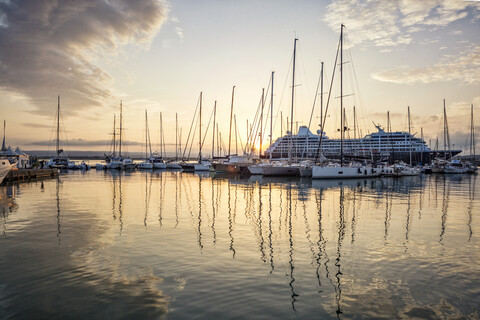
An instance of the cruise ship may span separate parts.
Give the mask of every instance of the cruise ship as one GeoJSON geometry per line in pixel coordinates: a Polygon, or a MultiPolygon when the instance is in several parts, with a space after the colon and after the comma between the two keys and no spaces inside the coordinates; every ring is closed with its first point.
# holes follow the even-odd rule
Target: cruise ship
{"type": "MultiPolygon", "coordinates": [[[[380,125],[376,125],[377,132],[369,134],[362,138],[354,139],[344,139],[343,144],[344,159],[352,158],[394,162],[402,160],[408,163],[411,157],[412,163],[426,163],[435,158],[449,158],[459,154],[462,150],[448,150],[432,151],[422,139],[408,133],[399,131],[395,132],[386,132],[380,125]]],[[[265,157],[280,158],[287,158],[291,156],[294,159],[313,159],[317,156],[319,144],[320,135],[315,135],[305,126],[301,126],[295,136],[286,135],[277,139],[265,152],[265,157]]],[[[341,139],[330,139],[323,132],[321,152],[324,156],[331,159],[340,159],[341,139]]]]}

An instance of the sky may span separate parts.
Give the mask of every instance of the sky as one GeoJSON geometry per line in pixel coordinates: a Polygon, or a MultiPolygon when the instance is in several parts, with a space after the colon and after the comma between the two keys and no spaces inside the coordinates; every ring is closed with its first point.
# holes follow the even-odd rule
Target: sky
{"type": "MultiPolygon", "coordinates": [[[[121,100],[123,105],[124,135],[130,151],[140,151],[145,137],[145,109],[148,113],[150,135],[154,149],[158,148],[161,112],[167,151],[174,151],[176,113],[182,132],[182,143],[186,140],[199,97],[203,91],[202,125],[205,131],[217,100],[216,116],[223,143],[227,147],[232,89],[235,85],[234,109],[240,138],[244,144],[247,136],[247,121],[253,121],[264,88],[269,93],[270,76],[274,70],[273,138],[286,132],[286,118],[291,111],[293,39],[297,38],[294,108],[294,126],[309,125],[313,105],[316,100],[310,127],[313,132],[318,129],[321,93],[316,93],[322,61],[324,64],[324,108],[327,100],[342,22],[345,26],[344,81],[344,106],[349,127],[353,126],[353,106],[356,106],[359,133],[363,135],[376,131],[374,123],[386,127],[388,110],[393,130],[408,131],[407,108],[411,110],[412,132],[419,136],[422,129],[427,143],[443,137],[443,98],[446,104],[450,136],[455,149],[469,149],[470,107],[474,106],[476,131],[480,133],[480,1],[446,0],[371,0],[317,1],[312,0],[214,1],[102,0],[70,1],[0,0],[0,120],[5,120],[7,144],[27,150],[53,150],[53,137],[58,94],[62,112],[62,140],[68,140],[67,150],[107,150],[112,130],[114,113],[118,117],[121,100]]],[[[325,130],[329,137],[336,138],[340,119],[338,68],[332,90],[325,130]]],[[[204,144],[207,153],[211,152],[211,135],[204,144]]],[[[270,113],[264,112],[266,122],[270,121],[270,113]]],[[[267,131],[263,145],[270,143],[267,131]]]]}

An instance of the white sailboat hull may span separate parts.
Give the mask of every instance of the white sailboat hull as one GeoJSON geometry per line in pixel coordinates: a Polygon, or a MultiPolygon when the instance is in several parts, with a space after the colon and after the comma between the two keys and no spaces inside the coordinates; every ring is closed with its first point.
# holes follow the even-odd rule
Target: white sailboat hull
{"type": "Polygon", "coordinates": [[[292,166],[288,165],[282,166],[277,166],[273,165],[271,166],[266,166],[262,167],[262,174],[265,176],[298,176],[299,174],[299,167],[297,166],[292,166]]]}
{"type": "Polygon", "coordinates": [[[362,166],[360,167],[334,167],[312,166],[312,179],[342,179],[349,178],[347,179],[357,178],[376,177],[380,176],[381,172],[381,168],[374,168],[362,166]]]}
{"type": "Polygon", "coordinates": [[[153,169],[154,167],[155,166],[151,163],[147,162],[142,162],[137,164],[138,169],[149,170],[153,169]]]}
{"type": "Polygon", "coordinates": [[[172,163],[167,163],[166,166],[167,169],[182,169],[181,165],[179,163],[171,162],[172,163]]]}
{"type": "Polygon", "coordinates": [[[468,172],[468,168],[455,168],[445,167],[443,171],[443,173],[448,174],[461,174],[466,173],[468,172]]]}
{"type": "Polygon", "coordinates": [[[153,163],[153,169],[165,169],[167,168],[167,164],[165,163],[153,163]]]}
{"type": "Polygon", "coordinates": [[[194,171],[210,171],[210,166],[209,164],[197,163],[198,164],[194,164],[194,171]]]}
{"type": "Polygon", "coordinates": [[[249,172],[253,175],[262,175],[262,166],[256,165],[250,165],[252,166],[248,166],[248,168],[249,172]]]}

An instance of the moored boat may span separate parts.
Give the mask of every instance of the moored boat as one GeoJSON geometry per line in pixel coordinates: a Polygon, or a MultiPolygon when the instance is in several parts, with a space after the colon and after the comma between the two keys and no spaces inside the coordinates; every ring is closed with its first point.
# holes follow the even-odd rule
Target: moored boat
{"type": "Polygon", "coordinates": [[[0,158],[0,182],[1,184],[8,173],[16,164],[17,163],[11,164],[7,158],[0,158]]]}

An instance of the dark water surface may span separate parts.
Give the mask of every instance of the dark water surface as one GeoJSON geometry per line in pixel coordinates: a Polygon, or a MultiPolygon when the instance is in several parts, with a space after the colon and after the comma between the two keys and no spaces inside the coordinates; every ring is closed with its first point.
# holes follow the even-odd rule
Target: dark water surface
{"type": "Polygon", "coordinates": [[[45,318],[151,319],[160,318],[185,319],[246,318],[250,319],[407,318],[435,319],[442,318],[480,318],[480,195],[477,176],[446,176],[436,175],[390,179],[327,181],[264,178],[246,179],[175,172],[153,172],[115,173],[90,171],[86,173],[72,172],[55,179],[0,187],[0,319],[45,318]]]}

